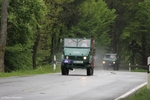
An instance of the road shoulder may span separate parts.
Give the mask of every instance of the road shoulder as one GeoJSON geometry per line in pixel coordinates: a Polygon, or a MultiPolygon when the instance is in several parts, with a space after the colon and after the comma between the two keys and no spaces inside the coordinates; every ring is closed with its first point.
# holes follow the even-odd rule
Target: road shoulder
{"type": "Polygon", "coordinates": [[[125,100],[135,93],[141,88],[147,84],[147,82],[144,83],[131,90],[117,98],[114,100],[125,100]]]}

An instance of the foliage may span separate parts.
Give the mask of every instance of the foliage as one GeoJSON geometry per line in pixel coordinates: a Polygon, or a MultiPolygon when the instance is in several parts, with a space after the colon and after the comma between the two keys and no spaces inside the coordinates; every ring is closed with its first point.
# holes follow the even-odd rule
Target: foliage
{"type": "Polygon", "coordinates": [[[108,5],[108,7],[112,9],[116,9],[116,11],[117,17],[115,21],[112,25],[111,27],[111,31],[109,33],[112,38],[111,45],[110,49],[112,49],[112,51],[118,53],[120,56],[123,62],[128,63],[136,64],[136,63],[145,65],[146,63],[146,59],[149,54],[150,47],[148,46],[149,42],[148,43],[149,39],[146,37],[149,37],[149,32],[148,34],[149,28],[148,30],[149,22],[149,9],[150,11],[149,5],[149,1],[147,0],[132,0],[128,1],[122,0],[114,0],[112,1],[108,0],[104,0],[108,5]]]}
{"type": "Polygon", "coordinates": [[[35,70],[29,69],[25,69],[27,70],[23,69],[19,70],[10,72],[11,73],[0,73],[0,78],[6,77],[21,76],[25,76],[34,75],[41,74],[56,73],[60,72],[60,67],[61,66],[57,65],[56,70],[53,70],[53,66],[51,65],[43,65],[45,66],[40,66],[36,69],[35,70]]]}
{"type": "Polygon", "coordinates": [[[48,41],[50,41],[49,45],[50,49],[50,59],[47,59],[51,62],[53,58],[53,56],[61,51],[62,51],[62,43],[59,41],[65,37],[69,37],[73,35],[68,32],[69,31],[71,26],[75,25],[78,21],[79,17],[81,16],[79,12],[79,6],[84,0],[54,0],[45,0],[46,4],[48,8],[48,13],[46,18],[46,22],[48,22],[45,28],[46,32],[45,33],[49,34],[49,36],[48,40],[45,40],[47,44],[48,41]]]}
{"type": "Polygon", "coordinates": [[[109,27],[112,22],[113,22],[116,17],[115,13],[114,15],[115,10],[113,9],[114,10],[109,10],[106,4],[106,3],[101,0],[97,0],[97,1],[90,0],[89,2],[89,0],[85,2],[80,6],[81,12],[82,17],[79,19],[79,23],[77,25],[73,26],[72,25],[72,30],[70,30],[70,33],[74,34],[74,37],[91,37],[92,35],[96,37],[95,38],[98,44],[98,46],[103,47],[107,47],[110,43],[110,39],[107,33],[109,31],[109,27]]]}
{"type": "Polygon", "coordinates": [[[8,42],[7,42],[10,46],[13,45],[20,43],[21,44],[25,44],[32,43],[30,39],[33,39],[33,35],[36,31],[35,29],[38,24],[38,20],[42,19],[42,18],[44,14],[44,6],[45,6],[42,0],[21,0],[23,1],[17,0],[11,0],[9,3],[9,9],[8,24],[8,42]],[[10,37],[12,38],[9,38],[10,37]]]}
{"type": "Polygon", "coordinates": [[[132,72],[147,72],[147,70],[141,69],[134,69],[136,70],[132,70],[132,72]]]}
{"type": "Polygon", "coordinates": [[[124,4],[128,3],[129,5],[131,0],[130,1],[122,0],[104,0],[107,4],[110,9],[115,9],[116,11],[115,13],[117,16],[115,20],[110,26],[110,31],[108,33],[111,39],[111,45],[109,47],[109,52],[118,53],[116,54],[121,55],[120,53],[120,51],[121,53],[120,48],[122,48],[122,46],[120,42],[121,41],[120,36],[122,33],[122,32],[126,26],[128,21],[127,20],[125,16],[125,13],[128,7],[124,4]]]}
{"type": "Polygon", "coordinates": [[[41,0],[19,0],[10,0],[9,3],[8,28],[7,46],[5,56],[5,62],[6,68],[4,68],[8,71],[20,69],[27,69],[31,67],[32,63],[32,61],[31,57],[32,53],[31,53],[34,40],[34,36],[36,32],[36,27],[39,26],[40,28],[40,24],[39,21],[43,19],[43,17],[45,14],[45,10],[46,8],[44,2],[41,0]]]}
{"type": "Polygon", "coordinates": [[[150,95],[148,94],[150,94],[150,90],[146,88],[148,87],[145,86],[141,88],[137,93],[132,95],[129,99],[130,100],[149,100],[150,99],[150,95]]]}
{"type": "Polygon", "coordinates": [[[150,17],[149,12],[150,14],[150,3],[149,1],[147,2],[139,2],[138,4],[134,4],[130,5],[129,10],[128,8],[128,13],[126,13],[128,17],[127,17],[129,21],[129,24],[125,29],[122,35],[121,36],[122,42],[122,46],[123,44],[125,48],[122,49],[128,52],[126,52],[127,55],[130,54],[130,59],[134,65],[134,60],[135,62],[139,62],[141,64],[146,64],[145,60],[147,59],[147,56],[145,56],[150,54],[147,51],[149,50],[149,46],[146,44],[148,44],[150,39],[148,37],[150,36],[149,33],[150,29],[149,31],[150,22],[149,24],[150,17]],[[148,20],[145,20],[146,19],[148,20]],[[133,58],[134,57],[136,58],[133,58]]]}
{"type": "MultiPolygon", "coordinates": [[[[2,0],[0,1],[0,5],[2,5],[2,0]]],[[[2,9],[0,6],[0,11],[1,13],[1,9],[2,9]]],[[[0,16],[0,21],[1,19],[1,14],[0,16]]]]}
{"type": "Polygon", "coordinates": [[[5,71],[8,72],[12,71],[13,70],[27,69],[31,69],[32,64],[31,60],[32,62],[31,57],[31,51],[27,48],[21,45],[16,45],[12,47],[8,47],[6,48],[5,61],[5,71]]]}

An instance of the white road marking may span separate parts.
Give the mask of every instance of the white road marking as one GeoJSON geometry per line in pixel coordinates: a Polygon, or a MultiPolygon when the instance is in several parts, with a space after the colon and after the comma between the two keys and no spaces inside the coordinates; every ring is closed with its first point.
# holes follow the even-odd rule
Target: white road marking
{"type": "Polygon", "coordinates": [[[115,99],[116,100],[122,100],[124,98],[129,96],[134,93],[141,88],[147,84],[147,82],[146,82],[142,84],[133,89],[126,93],[115,99]]]}

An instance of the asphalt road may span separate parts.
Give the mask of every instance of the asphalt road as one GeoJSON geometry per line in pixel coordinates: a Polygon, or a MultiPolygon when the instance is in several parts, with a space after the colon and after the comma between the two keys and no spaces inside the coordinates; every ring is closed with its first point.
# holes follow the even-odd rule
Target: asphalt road
{"type": "Polygon", "coordinates": [[[125,93],[142,84],[147,81],[147,73],[134,72],[122,71],[114,71],[110,70],[106,71],[98,69],[95,69],[94,74],[93,76],[86,76],[86,70],[84,69],[75,69],[75,71],[69,72],[71,73],[67,76],[62,76],[61,73],[49,74],[31,76],[17,77],[5,78],[1,78],[0,81],[0,100],[114,100],[125,93]]]}

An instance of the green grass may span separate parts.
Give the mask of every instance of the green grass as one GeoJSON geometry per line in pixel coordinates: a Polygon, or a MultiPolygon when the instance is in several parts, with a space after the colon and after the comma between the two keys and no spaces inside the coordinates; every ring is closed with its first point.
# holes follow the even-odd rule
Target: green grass
{"type": "MultiPolygon", "coordinates": [[[[147,87],[147,86],[142,87],[137,93],[136,93],[132,95],[131,96],[129,99],[125,99],[128,100],[150,100],[150,94],[149,96],[150,92],[149,88],[148,90],[147,87]]],[[[131,70],[131,72],[145,72],[146,74],[147,70],[143,69],[133,69],[135,70],[131,70]]]]}
{"type": "Polygon", "coordinates": [[[147,70],[143,69],[135,69],[130,71],[134,72],[147,72],[147,70]]]}
{"type": "MultiPolygon", "coordinates": [[[[143,87],[136,93],[132,95],[131,96],[129,99],[126,100],[150,100],[150,96],[149,93],[150,95],[150,90],[146,88],[148,87],[146,86],[143,87]]],[[[135,69],[130,71],[134,72],[147,72],[147,70],[141,69],[135,69]]]]}
{"type": "Polygon", "coordinates": [[[10,73],[0,73],[0,78],[7,77],[17,76],[21,76],[34,75],[40,74],[53,73],[60,72],[60,66],[57,66],[56,70],[53,70],[53,66],[49,65],[45,65],[45,66],[38,67],[38,68],[34,70],[30,69],[32,70],[21,70],[13,71],[10,73]]]}
{"type": "Polygon", "coordinates": [[[150,89],[147,89],[147,86],[142,87],[137,93],[136,93],[132,95],[129,99],[130,100],[150,100],[150,89]]]}

